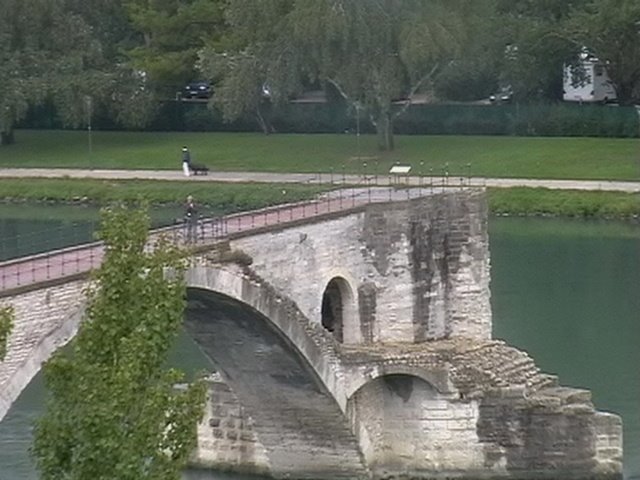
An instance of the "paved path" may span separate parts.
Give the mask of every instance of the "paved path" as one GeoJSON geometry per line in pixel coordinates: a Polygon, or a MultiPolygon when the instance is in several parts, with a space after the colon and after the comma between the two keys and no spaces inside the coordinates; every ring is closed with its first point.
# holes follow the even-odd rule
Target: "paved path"
{"type": "Polygon", "coordinates": [[[306,173],[231,172],[211,172],[206,176],[193,176],[186,179],[180,170],[99,170],[77,169],[52,169],[32,168],[26,169],[6,168],[0,170],[0,178],[84,178],[107,179],[135,179],[206,182],[225,182],[238,183],[242,182],[324,184],[387,185],[395,183],[426,186],[433,185],[496,187],[500,188],[515,187],[542,187],[552,189],[594,190],[630,192],[640,192],[640,181],[573,180],[470,177],[419,177],[415,176],[396,178],[370,175],[365,178],[361,175],[354,175],[306,173]]]}

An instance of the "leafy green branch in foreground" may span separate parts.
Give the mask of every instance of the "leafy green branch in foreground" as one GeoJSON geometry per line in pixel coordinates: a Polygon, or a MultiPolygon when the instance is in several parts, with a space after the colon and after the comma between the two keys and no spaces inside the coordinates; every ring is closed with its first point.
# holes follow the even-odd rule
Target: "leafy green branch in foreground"
{"type": "Polygon", "coordinates": [[[88,301],[83,323],[69,350],[59,350],[44,366],[44,376],[50,394],[46,412],[36,425],[33,452],[43,480],[63,479],[76,480],[110,478],[122,480],[172,480],[178,478],[196,442],[196,426],[202,415],[205,393],[204,382],[198,381],[183,389],[177,390],[175,384],[183,381],[183,373],[164,369],[167,353],[177,335],[182,322],[185,303],[185,293],[180,252],[162,242],[150,253],[144,248],[148,238],[149,218],[144,211],[118,207],[104,210],[100,235],[106,246],[105,260],[95,276],[96,286],[88,290],[88,301]],[[171,269],[177,274],[167,279],[167,269],[171,269]]]}
{"type": "Polygon", "coordinates": [[[7,346],[8,338],[13,328],[14,311],[12,306],[1,306],[0,309],[0,362],[4,360],[7,352],[7,346]]]}

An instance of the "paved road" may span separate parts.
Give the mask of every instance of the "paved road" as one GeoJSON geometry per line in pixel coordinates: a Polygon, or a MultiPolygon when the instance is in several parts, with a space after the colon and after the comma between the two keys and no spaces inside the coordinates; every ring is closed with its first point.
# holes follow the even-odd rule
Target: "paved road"
{"type": "Polygon", "coordinates": [[[212,182],[225,182],[292,183],[315,184],[321,183],[386,185],[397,183],[417,186],[442,185],[456,186],[460,185],[504,188],[521,186],[526,187],[542,187],[552,189],[599,190],[607,191],[640,192],[640,181],[574,180],[503,178],[463,177],[420,177],[414,176],[398,178],[392,178],[388,176],[369,176],[355,175],[304,173],[233,172],[211,172],[206,176],[193,176],[186,179],[180,170],[99,170],[77,169],[43,169],[39,168],[27,169],[6,168],[0,170],[0,178],[84,178],[107,179],[139,179],[177,181],[212,182]]]}

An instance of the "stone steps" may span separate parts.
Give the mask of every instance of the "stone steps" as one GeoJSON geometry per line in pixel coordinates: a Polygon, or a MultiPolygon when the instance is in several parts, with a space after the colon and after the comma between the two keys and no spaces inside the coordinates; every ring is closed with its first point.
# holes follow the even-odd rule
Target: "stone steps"
{"type": "Polygon", "coordinates": [[[536,365],[534,361],[527,353],[512,347],[499,340],[494,340],[468,350],[456,357],[456,364],[463,365],[458,370],[459,375],[456,382],[460,389],[469,395],[473,396],[481,394],[483,388],[505,388],[511,386],[523,386],[533,391],[553,385],[557,381],[555,377],[542,373],[536,365]]]}

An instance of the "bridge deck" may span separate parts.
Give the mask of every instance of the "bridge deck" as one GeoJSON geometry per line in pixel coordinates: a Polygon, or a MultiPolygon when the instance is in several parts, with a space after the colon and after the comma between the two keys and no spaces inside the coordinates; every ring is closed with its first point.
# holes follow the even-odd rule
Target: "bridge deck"
{"type": "MultiPolygon", "coordinates": [[[[433,194],[442,189],[432,186],[428,188],[402,189],[371,187],[336,190],[323,195],[312,201],[280,205],[259,210],[226,216],[219,218],[204,218],[199,221],[196,241],[186,242],[186,229],[184,225],[180,225],[153,230],[152,235],[163,235],[177,243],[190,246],[203,246],[215,243],[235,235],[246,234],[328,215],[356,209],[370,203],[380,203],[394,201],[401,201],[433,194]]],[[[93,269],[99,266],[103,257],[103,245],[98,242],[86,244],[5,261],[0,263],[0,297],[9,295],[18,290],[29,290],[45,284],[87,274],[93,269]]]]}

